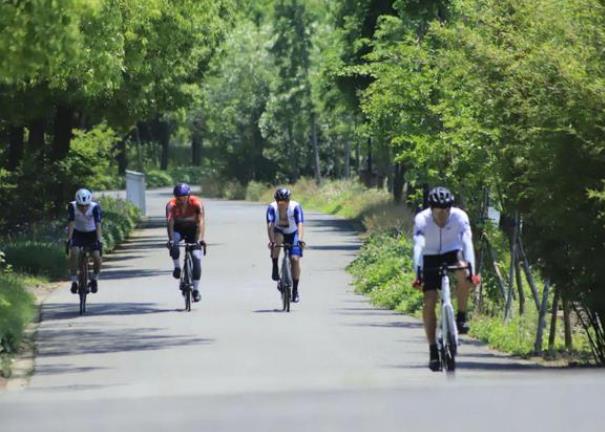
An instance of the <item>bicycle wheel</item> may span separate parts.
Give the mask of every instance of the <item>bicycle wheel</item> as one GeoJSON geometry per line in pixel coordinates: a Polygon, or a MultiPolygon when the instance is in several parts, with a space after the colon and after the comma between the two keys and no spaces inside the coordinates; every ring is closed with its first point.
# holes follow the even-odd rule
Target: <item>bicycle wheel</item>
{"type": "Polygon", "coordinates": [[[192,267],[191,258],[187,251],[185,259],[184,272],[184,284],[183,288],[184,288],[183,292],[185,300],[185,310],[189,312],[191,309],[191,298],[192,294],[191,281],[191,271],[192,267]]]}
{"type": "Polygon", "coordinates": [[[88,289],[88,258],[86,253],[81,253],[80,256],[79,281],[78,291],[79,295],[79,311],[80,315],[86,314],[86,301],[88,289]]]}
{"type": "Polygon", "coordinates": [[[282,293],[283,311],[290,312],[292,288],[291,272],[289,256],[285,252],[282,264],[281,279],[280,281],[282,289],[282,293]]]}

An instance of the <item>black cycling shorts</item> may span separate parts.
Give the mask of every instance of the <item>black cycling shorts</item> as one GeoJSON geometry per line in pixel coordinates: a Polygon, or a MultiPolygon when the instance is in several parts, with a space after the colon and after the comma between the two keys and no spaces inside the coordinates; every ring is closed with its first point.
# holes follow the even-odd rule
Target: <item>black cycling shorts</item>
{"type": "Polygon", "coordinates": [[[462,259],[462,254],[460,250],[453,251],[438,255],[423,255],[423,291],[437,290],[441,288],[441,280],[438,269],[440,267],[444,264],[450,266],[458,264],[462,259]]]}
{"type": "Polygon", "coordinates": [[[92,250],[98,250],[99,248],[97,237],[97,231],[83,232],[76,230],[74,230],[72,234],[72,247],[86,247],[92,250]]]}
{"type": "Polygon", "coordinates": [[[197,225],[193,224],[179,224],[174,226],[174,232],[177,233],[180,241],[185,240],[186,243],[197,243],[197,225]]]}

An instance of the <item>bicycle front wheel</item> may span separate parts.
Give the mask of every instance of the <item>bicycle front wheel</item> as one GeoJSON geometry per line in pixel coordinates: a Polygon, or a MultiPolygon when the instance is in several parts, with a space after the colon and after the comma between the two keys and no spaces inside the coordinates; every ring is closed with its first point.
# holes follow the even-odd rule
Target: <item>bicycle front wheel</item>
{"type": "Polygon", "coordinates": [[[184,284],[184,292],[183,290],[185,301],[185,310],[189,312],[191,309],[192,285],[192,281],[191,277],[192,273],[192,260],[189,252],[187,252],[185,257],[184,274],[183,282],[184,284]]]}
{"type": "Polygon", "coordinates": [[[88,290],[88,270],[87,255],[83,253],[80,257],[80,263],[79,284],[78,288],[79,298],[79,311],[80,315],[86,314],[86,302],[88,290]]]}

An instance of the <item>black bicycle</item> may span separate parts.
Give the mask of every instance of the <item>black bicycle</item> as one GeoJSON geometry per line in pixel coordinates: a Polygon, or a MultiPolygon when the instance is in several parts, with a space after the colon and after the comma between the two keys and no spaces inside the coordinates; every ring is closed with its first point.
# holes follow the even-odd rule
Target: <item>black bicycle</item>
{"type": "Polygon", "coordinates": [[[278,290],[280,291],[282,299],[282,311],[290,312],[290,307],[292,299],[292,291],[293,285],[291,263],[291,259],[290,261],[292,244],[283,243],[274,245],[279,248],[283,248],[284,250],[280,271],[280,278],[278,282],[278,290]]]}
{"type": "Polygon", "coordinates": [[[180,286],[185,302],[185,311],[191,311],[191,305],[193,286],[193,257],[192,255],[193,251],[202,248],[204,256],[206,253],[206,244],[192,243],[183,243],[178,246],[185,248],[185,252],[183,270],[181,273],[180,282],[180,286]]]}
{"type": "Polygon", "coordinates": [[[91,254],[92,249],[89,247],[78,247],[79,270],[78,279],[79,308],[80,315],[86,314],[86,304],[87,296],[90,290],[89,283],[89,278],[91,254]]]}

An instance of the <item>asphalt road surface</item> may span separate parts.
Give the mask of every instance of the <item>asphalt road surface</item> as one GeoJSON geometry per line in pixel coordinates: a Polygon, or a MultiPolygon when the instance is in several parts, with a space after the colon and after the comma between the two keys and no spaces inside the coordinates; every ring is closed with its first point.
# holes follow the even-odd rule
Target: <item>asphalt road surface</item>
{"type": "Polygon", "coordinates": [[[270,274],[263,205],[232,201],[206,200],[208,255],[203,259],[202,302],[194,304],[190,313],[184,312],[177,281],[171,278],[172,263],[164,246],[166,238],[163,214],[170,190],[148,191],[147,201],[149,221],[116,252],[106,257],[98,293],[89,297],[88,315],[79,317],[77,297],[70,293],[67,284],[46,299],[38,332],[35,370],[27,389],[0,392],[0,431],[331,431],[530,431],[603,431],[605,375],[602,370],[552,370],[500,354],[467,337],[462,342],[455,377],[429,371],[426,365],[428,353],[420,321],[371,306],[364,297],[354,294],[345,268],[357,252],[360,242],[346,221],[306,211],[306,248],[300,289],[302,302],[293,305],[291,314],[281,312],[279,295],[270,274]]]}

